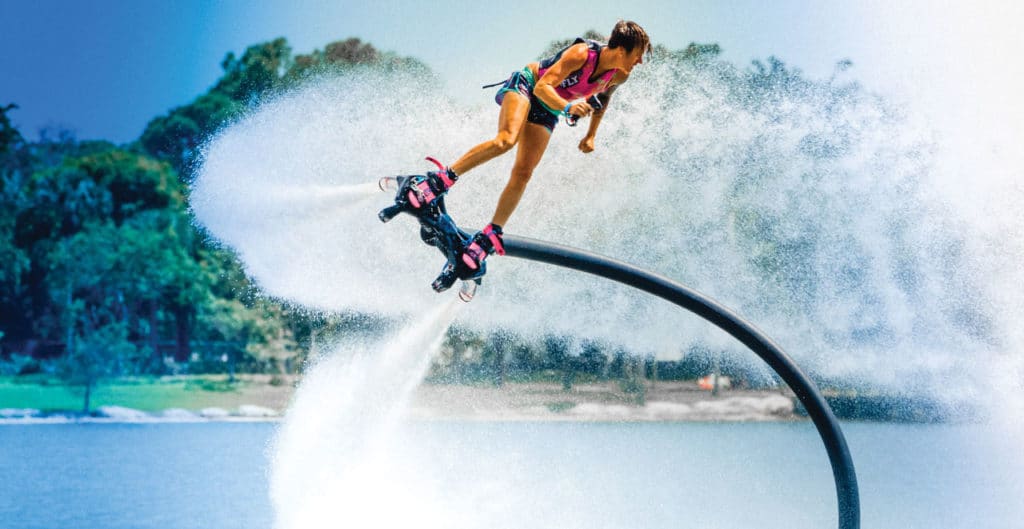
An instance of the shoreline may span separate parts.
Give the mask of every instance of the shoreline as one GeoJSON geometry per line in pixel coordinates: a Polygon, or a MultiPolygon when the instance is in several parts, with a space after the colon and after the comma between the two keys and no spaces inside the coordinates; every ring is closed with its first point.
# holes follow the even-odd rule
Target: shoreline
{"type": "Polygon", "coordinates": [[[411,418],[496,421],[652,422],[755,422],[799,420],[792,397],[775,390],[722,390],[717,397],[697,387],[696,383],[671,381],[647,385],[642,396],[623,392],[616,382],[601,382],[576,385],[567,392],[558,383],[515,383],[502,386],[424,385],[417,389],[409,408],[411,418]]]}
{"type": "MultiPolygon", "coordinates": [[[[406,408],[406,416],[411,420],[442,421],[529,422],[755,422],[805,420],[796,412],[792,396],[776,390],[723,390],[715,397],[692,382],[662,381],[646,385],[642,394],[625,393],[613,382],[581,383],[566,391],[557,383],[508,383],[501,386],[475,385],[422,384],[412,394],[406,408]]],[[[233,408],[210,406],[197,409],[178,407],[149,412],[117,405],[99,406],[89,414],[72,411],[46,411],[30,408],[0,408],[0,424],[139,423],[270,422],[283,420],[289,399],[282,401],[279,390],[265,394],[255,393],[246,395],[253,401],[233,408]]]]}

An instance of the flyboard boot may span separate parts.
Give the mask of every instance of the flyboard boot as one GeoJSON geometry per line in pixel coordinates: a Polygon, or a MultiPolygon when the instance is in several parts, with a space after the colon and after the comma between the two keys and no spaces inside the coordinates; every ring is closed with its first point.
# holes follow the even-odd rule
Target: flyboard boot
{"type": "Polygon", "coordinates": [[[454,259],[449,259],[441,273],[432,284],[432,288],[438,292],[442,292],[450,288],[458,278],[464,281],[463,287],[459,295],[465,301],[471,300],[475,292],[475,285],[480,285],[480,278],[486,274],[486,258],[491,254],[505,255],[501,227],[491,223],[464,242],[454,259]]]}
{"type": "Polygon", "coordinates": [[[382,222],[387,222],[402,212],[408,213],[418,218],[430,214],[443,213],[443,197],[454,184],[458,178],[450,168],[445,168],[442,164],[432,157],[425,158],[439,167],[437,171],[430,171],[423,175],[384,177],[379,180],[378,185],[382,191],[395,190],[395,204],[380,211],[378,215],[382,222]]]}
{"type": "Polygon", "coordinates": [[[459,279],[463,280],[459,295],[462,300],[467,302],[472,299],[485,271],[482,258],[472,269],[469,264],[474,260],[463,261],[461,257],[465,249],[472,246],[475,237],[459,228],[447,213],[444,198],[448,190],[457,180],[456,174],[431,157],[426,158],[438,167],[438,171],[431,171],[424,175],[415,175],[380,178],[379,185],[382,191],[395,191],[395,204],[380,211],[378,216],[382,222],[388,222],[402,212],[415,216],[419,222],[421,239],[428,245],[436,247],[447,258],[445,268],[432,286],[437,293],[447,290],[459,279]]]}

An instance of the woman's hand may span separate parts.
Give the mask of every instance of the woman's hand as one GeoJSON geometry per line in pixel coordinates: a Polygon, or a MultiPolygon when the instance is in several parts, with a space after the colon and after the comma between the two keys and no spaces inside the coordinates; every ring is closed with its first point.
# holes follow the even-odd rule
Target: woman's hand
{"type": "Polygon", "coordinates": [[[585,101],[578,101],[570,106],[568,113],[579,118],[590,116],[594,112],[594,108],[590,104],[585,101]]]}

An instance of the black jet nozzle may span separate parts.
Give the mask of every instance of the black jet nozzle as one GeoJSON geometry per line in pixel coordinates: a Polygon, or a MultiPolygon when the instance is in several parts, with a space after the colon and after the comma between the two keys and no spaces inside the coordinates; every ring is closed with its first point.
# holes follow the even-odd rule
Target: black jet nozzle
{"type": "Polygon", "coordinates": [[[392,206],[385,208],[379,212],[378,216],[381,221],[385,223],[391,220],[398,215],[403,211],[404,207],[400,205],[392,205],[392,206]]]}

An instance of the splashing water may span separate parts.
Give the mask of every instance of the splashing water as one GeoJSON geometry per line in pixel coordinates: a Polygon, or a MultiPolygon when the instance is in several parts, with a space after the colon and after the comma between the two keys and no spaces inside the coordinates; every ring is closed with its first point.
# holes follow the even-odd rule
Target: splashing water
{"type": "Polygon", "coordinates": [[[407,452],[396,443],[393,432],[405,409],[412,392],[421,382],[462,302],[451,299],[428,311],[386,343],[345,343],[312,364],[296,394],[276,437],[272,460],[271,493],[277,515],[276,527],[287,528],[333,527],[342,516],[352,524],[387,527],[412,522],[423,517],[431,520],[439,502],[428,494],[430,489],[417,482],[416,465],[411,465],[396,455],[407,452]],[[401,510],[387,509],[392,501],[404,505],[401,510]]]}

